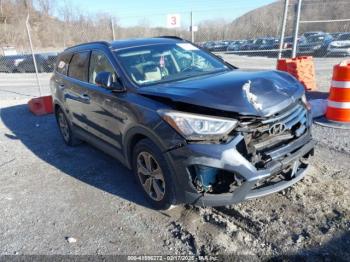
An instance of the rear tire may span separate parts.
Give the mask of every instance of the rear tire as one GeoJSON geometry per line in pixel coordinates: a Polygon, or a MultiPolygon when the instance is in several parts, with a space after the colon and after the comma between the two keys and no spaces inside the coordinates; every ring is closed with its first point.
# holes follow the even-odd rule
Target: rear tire
{"type": "Polygon", "coordinates": [[[134,146],[132,157],[132,165],[135,176],[146,198],[153,208],[159,210],[164,210],[168,209],[176,202],[174,192],[173,190],[174,186],[172,179],[173,175],[161,151],[156,144],[155,144],[149,139],[143,139],[134,146]]]}
{"type": "Polygon", "coordinates": [[[69,146],[75,146],[81,143],[81,139],[80,141],[74,134],[70,123],[66,115],[61,108],[58,108],[55,113],[56,119],[60,132],[65,143],[69,146]]]}

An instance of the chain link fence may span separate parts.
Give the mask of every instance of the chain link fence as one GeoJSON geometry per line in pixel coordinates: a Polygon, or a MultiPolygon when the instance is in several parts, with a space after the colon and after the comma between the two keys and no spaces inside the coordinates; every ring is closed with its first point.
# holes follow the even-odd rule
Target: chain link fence
{"type": "Polygon", "coordinates": [[[297,49],[297,55],[310,55],[316,57],[345,57],[350,56],[350,1],[335,1],[333,6],[331,6],[324,1],[309,0],[302,3],[302,8],[301,19],[299,27],[302,34],[301,35],[297,49]]]}
{"type": "MultiPolygon", "coordinates": [[[[48,90],[49,77],[54,70],[57,54],[66,48],[80,43],[101,40],[109,41],[128,38],[168,35],[178,36],[188,40],[193,39],[195,43],[212,52],[217,52],[230,62],[242,67],[247,67],[246,58],[267,58],[264,62],[267,68],[274,68],[279,49],[284,7],[285,1],[277,1],[271,4],[247,13],[237,18],[223,19],[219,17],[206,20],[201,18],[214,10],[205,10],[205,1],[201,10],[175,12],[181,17],[181,23],[179,27],[171,29],[166,27],[167,13],[157,13],[146,16],[124,16],[114,17],[109,14],[86,15],[82,12],[78,12],[67,7],[62,8],[59,18],[49,14],[48,10],[38,10],[32,6],[24,5],[20,1],[8,0],[1,0],[0,30],[0,85],[7,80],[15,79],[13,87],[21,84],[34,85],[42,84],[48,90]],[[37,65],[38,79],[35,78],[34,58],[37,65]],[[191,33],[189,28],[197,28],[196,32],[191,33]],[[31,37],[34,56],[30,45],[29,37],[31,37]],[[29,22],[26,28],[27,13],[29,17],[29,22]],[[163,24],[156,23],[151,21],[164,21],[163,24]]],[[[297,55],[311,55],[317,57],[350,56],[350,1],[342,0],[303,0],[302,4],[297,51],[297,55]]],[[[282,56],[290,57],[292,53],[293,35],[295,28],[295,23],[297,0],[290,0],[283,44],[282,56]]],[[[234,1],[230,5],[230,9],[235,10],[240,8],[240,2],[234,1]]],[[[228,9],[218,6],[216,13],[228,9]]],[[[260,68],[259,63],[253,67],[260,68]]]]}

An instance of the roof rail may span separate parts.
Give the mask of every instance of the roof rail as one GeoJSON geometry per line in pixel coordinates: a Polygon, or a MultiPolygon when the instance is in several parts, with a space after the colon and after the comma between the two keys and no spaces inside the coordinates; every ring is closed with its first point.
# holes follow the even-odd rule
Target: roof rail
{"type": "Polygon", "coordinates": [[[163,36],[157,36],[153,38],[168,38],[172,39],[185,40],[183,38],[176,36],[167,35],[163,36]]]}
{"type": "Polygon", "coordinates": [[[92,41],[94,42],[89,42],[83,43],[69,47],[65,49],[66,50],[64,51],[69,50],[76,47],[88,45],[95,44],[102,44],[107,46],[108,48],[110,45],[110,43],[106,41],[92,41]]]}

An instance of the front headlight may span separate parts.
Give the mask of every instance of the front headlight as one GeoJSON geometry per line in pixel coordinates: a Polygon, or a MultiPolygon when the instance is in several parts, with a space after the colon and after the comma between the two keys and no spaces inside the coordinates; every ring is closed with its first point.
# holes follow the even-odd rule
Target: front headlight
{"type": "Polygon", "coordinates": [[[237,120],[218,117],[208,116],[201,115],[170,110],[158,110],[159,115],[171,126],[187,139],[190,140],[212,140],[219,139],[226,135],[230,132],[237,126],[238,122],[237,120]]]}
{"type": "Polygon", "coordinates": [[[320,49],[321,47],[321,45],[317,45],[312,48],[314,49],[320,49]]]}

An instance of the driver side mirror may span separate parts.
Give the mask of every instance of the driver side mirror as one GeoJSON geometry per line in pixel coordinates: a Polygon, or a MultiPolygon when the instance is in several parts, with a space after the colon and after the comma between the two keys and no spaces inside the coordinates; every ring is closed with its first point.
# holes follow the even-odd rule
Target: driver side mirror
{"type": "Polygon", "coordinates": [[[96,77],[95,80],[96,85],[98,85],[110,90],[117,92],[121,92],[125,91],[124,87],[122,85],[119,81],[117,82],[113,82],[113,78],[112,73],[104,71],[100,72],[99,72],[96,77]]]}

